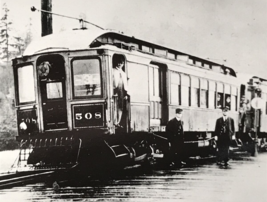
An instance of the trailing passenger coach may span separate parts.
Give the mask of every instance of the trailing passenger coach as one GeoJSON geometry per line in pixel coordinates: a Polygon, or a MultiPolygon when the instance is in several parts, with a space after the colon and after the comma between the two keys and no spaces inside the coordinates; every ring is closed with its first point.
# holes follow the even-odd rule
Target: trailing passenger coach
{"type": "MultiPolygon", "coordinates": [[[[245,81],[237,78],[236,72],[232,68],[132,37],[117,32],[100,30],[76,30],[45,36],[32,43],[26,50],[23,56],[13,60],[15,83],[17,117],[19,134],[17,138],[21,143],[21,150],[18,165],[25,168],[38,169],[54,169],[78,167],[89,169],[110,166],[127,166],[145,162],[155,158],[164,158],[168,155],[169,145],[166,138],[165,129],[168,120],[174,117],[175,108],[180,107],[185,111],[183,117],[186,142],[186,155],[191,156],[208,156],[215,151],[216,145],[212,136],[215,126],[215,121],[221,114],[221,108],[227,105],[230,109],[230,116],[234,118],[236,126],[236,133],[240,128],[240,101],[243,96],[250,96],[249,101],[253,98],[256,87],[253,83],[253,78],[245,81]],[[124,105],[121,123],[121,127],[114,127],[115,98],[113,90],[113,63],[116,56],[123,58],[125,64],[123,71],[127,74],[128,86],[128,98],[124,100],[124,105]]],[[[244,129],[244,124],[248,126],[243,132],[247,134],[252,131],[253,114],[248,111],[251,116],[250,121],[242,122],[244,129]]],[[[260,117],[266,117],[266,109],[260,117]]],[[[265,102],[267,91],[264,90],[265,102]]]]}

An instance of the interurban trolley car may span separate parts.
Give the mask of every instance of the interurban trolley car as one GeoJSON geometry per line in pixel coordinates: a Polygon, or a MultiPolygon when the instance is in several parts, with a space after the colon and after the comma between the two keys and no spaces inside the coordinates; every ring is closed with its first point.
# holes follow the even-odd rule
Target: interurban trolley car
{"type": "Polygon", "coordinates": [[[212,154],[216,149],[216,144],[213,137],[216,119],[220,116],[222,107],[226,106],[230,107],[230,116],[235,119],[236,132],[242,140],[244,134],[253,141],[256,127],[258,134],[265,135],[267,126],[263,124],[256,125],[255,113],[250,106],[251,99],[260,94],[264,102],[264,109],[260,111],[259,119],[266,121],[267,82],[263,79],[255,77],[240,79],[232,68],[152,43],[125,35],[118,31],[100,30],[76,30],[45,36],[32,43],[26,50],[22,56],[13,60],[18,130],[17,140],[21,142],[21,149],[18,165],[25,168],[38,169],[51,169],[70,168],[79,166],[87,169],[110,166],[127,166],[160,158],[166,158],[170,147],[165,130],[167,122],[174,116],[176,107],[182,108],[184,112],[183,118],[185,135],[185,152],[187,156],[206,156],[212,154]],[[113,58],[117,55],[123,57],[125,62],[124,69],[128,79],[128,98],[125,102],[120,129],[114,126],[115,100],[113,89],[113,58]],[[261,87],[261,92],[257,94],[257,87],[261,87]]]}

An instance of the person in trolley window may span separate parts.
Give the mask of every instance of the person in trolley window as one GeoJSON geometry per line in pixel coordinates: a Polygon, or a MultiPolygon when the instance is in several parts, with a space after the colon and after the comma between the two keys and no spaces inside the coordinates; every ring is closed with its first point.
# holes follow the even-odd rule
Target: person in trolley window
{"type": "Polygon", "coordinates": [[[119,128],[122,128],[121,124],[120,124],[123,112],[125,100],[127,100],[128,94],[128,85],[126,73],[123,70],[123,69],[125,62],[124,57],[121,55],[117,55],[116,53],[113,57],[113,92],[115,105],[114,114],[114,125],[119,128]]]}
{"type": "Polygon", "coordinates": [[[232,138],[234,136],[235,132],[234,120],[228,116],[229,107],[225,106],[227,107],[222,108],[222,117],[218,119],[217,118],[215,129],[215,134],[217,141],[218,152],[217,153],[217,164],[219,165],[223,165],[227,166],[228,165],[229,157],[229,149],[232,138]]]}
{"type": "Polygon", "coordinates": [[[175,111],[176,114],[175,117],[168,122],[166,127],[166,131],[169,143],[170,143],[170,155],[171,161],[170,166],[175,166],[173,165],[181,166],[186,164],[182,161],[183,157],[184,138],[183,121],[181,120],[182,118],[182,114],[183,110],[179,108],[178,107],[175,111]]]}

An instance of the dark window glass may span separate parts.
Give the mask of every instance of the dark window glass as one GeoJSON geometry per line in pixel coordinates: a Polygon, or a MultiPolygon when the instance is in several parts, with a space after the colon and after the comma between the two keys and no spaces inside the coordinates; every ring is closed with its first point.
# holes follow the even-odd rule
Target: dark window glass
{"type": "Polygon", "coordinates": [[[217,109],[221,109],[223,106],[223,93],[217,93],[217,99],[216,97],[217,101],[216,106],[217,109]]]}
{"type": "Polygon", "coordinates": [[[199,105],[198,99],[199,95],[199,89],[197,88],[193,88],[192,86],[191,91],[192,91],[191,94],[191,106],[193,106],[198,107],[199,105]]]}
{"type": "Polygon", "coordinates": [[[200,86],[199,83],[199,79],[195,77],[191,77],[191,106],[199,107],[199,90],[200,86]]]}
{"type": "Polygon", "coordinates": [[[208,95],[207,97],[208,93],[207,94],[208,91],[204,89],[201,89],[200,94],[200,107],[205,108],[207,108],[207,99],[208,95]]]}
{"type": "Polygon", "coordinates": [[[217,88],[216,103],[216,108],[221,109],[222,109],[223,105],[223,96],[224,88],[222,83],[217,83],[217,88]]]}
{"type": "Polygon", "coordinates": [[[171,72],[170,76],[171,78],[171,88],[170,93],[171,97],[170,98],[171,104],[173,104],[178,105],[179,103],[180,97],[179,99],[180,91],[179,93],[180,89],[180,75],[177,73],[171,72]]]}
{"type": "Polygon", "coordinates": [[[189,102],[190,90],[190,79],[188,75],[181,75],[181,105],[185,106],[189,106],[189,102]]]}
{"type": "Polygon", "coordinates": [[[216,85],[214,81],[209,81],[209,86],[208,90],[209,88],[208,98],[209,102],[208,104],[209,108],[214,109],[215,107],[216,102],[215,98],[216,92],[215,94],[216,89],[216,85]]]}
{"type": "Polygon", "coordinates": [[[229,94],[225,94],[225,106],[229,108],[230,110],[231,108],[231,96],[229,94]]]}
{"type": "Polygon", "coordinates": [[[200,94],[200,107],[203,108],[207,108],[208,106],[208,81],[204,79],[201,79],[200,82],[200,89],[201,87],[200,94]]]}

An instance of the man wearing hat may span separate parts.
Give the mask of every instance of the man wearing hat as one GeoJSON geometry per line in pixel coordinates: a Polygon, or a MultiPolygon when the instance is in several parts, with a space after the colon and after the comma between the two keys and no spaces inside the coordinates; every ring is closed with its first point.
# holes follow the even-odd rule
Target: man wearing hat
{"type": "Polygon", "coordinates": [[[217,157],[217,164],[220,165],[224,164],[226,166],[228,165],[229,157],[229,151],[230,143],[232,139],[232,137],[235,133],[235,131],[234,120],[228,116],[229,106],[228,108],[227,106],[223,108],[222,111],[223,116],[221,118],[217,119],[215,129],[215,134],[217,137],[217,146],[218,150],[217,157]]]}
{"type": "Polygon", "coordinates": [[[171,146],[170,150],[171,166],[175,165],[175,163],[178,164],[178,167],[186,163],[182,162],[183,152],[184,138],[183,123],[181,119],[183,110],[179,108],[177,108],[175,112],[176,112],[176,116],[167,123],[166,131],[167,135],[169,141],[171,146]]]}

